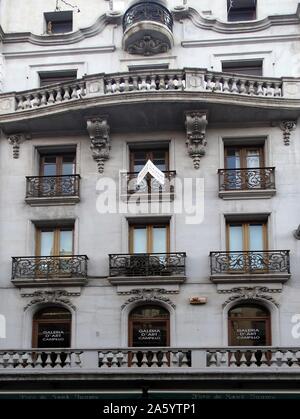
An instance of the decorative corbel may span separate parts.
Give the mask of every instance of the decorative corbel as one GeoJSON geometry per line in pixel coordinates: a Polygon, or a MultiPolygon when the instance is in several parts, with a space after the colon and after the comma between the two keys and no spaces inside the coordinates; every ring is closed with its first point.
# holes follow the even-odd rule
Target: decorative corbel
{"type": "Polygon", "coordinates": [[[11,144],[13,149],[13,157],[14,159],[18,159],[19,158],[20,150],[20,144],[26,140],[30,139],[30,135],[29,134],[25,134],[20,133],[16,134],[8,135],[7,139],[8,139],[9,144],[11,144]]]}
{"type": "Polygon", "coordinates": [[[185,113],[186,119],[185,126],[186,124],[187,138],[186,143],[189,156],[193,159],[194,168],[199,169],[200,165],[200,161],[201,157],[205,155],[205,147],[207,143],[206,138],[206,127],[208,123],[207,118],[207,111],[189,111],[185,113]]]}
{"type": "Polygon", "coordinates": [[[295,229],[293,233],[295,238],[298,240],[300,240],[300,224],[296,230],[295,229]]]}
{"type": "Polygon", "coordinates": [[[110,128],[108,124],[106,115],[99,117],[95,117],[87,119],[87,129],[91,140],[91,144],[90,148],[92,152],[93,159],[97,162],[98,166],[98,172],[102,174],[104,170],[104,162],[109,159],[111,145],[110,144],[110,138],[109,134],[110,132],[110,128]]]}
{"type": "Polygon", "coordinates": [[[280,127],[283,132],[283,135],[284,145],[289,146],[290,144],[290,140],[291,132],[295,130],[297,123],[297,121],[295,120],[285,120],[280,123],[280,127]]]}

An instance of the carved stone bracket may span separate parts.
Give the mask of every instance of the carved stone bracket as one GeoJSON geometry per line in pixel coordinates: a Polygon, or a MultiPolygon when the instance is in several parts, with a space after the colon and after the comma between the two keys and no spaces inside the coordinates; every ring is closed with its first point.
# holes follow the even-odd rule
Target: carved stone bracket
{"type": "Polygon", "coordinates": [[[159,39],[156,39],[149,35],[145,35],[143,38],[129,45],[128,45],[127,49],[130,54],[136,54],[140,55],[149,56],[160,53],[164,53],[168,51],[169,47],[169,45],[165,42],[159,39]]]}
{"type": "Polygon", "coordinates": [[[285,120],[280,123],[280,127],[283,132],[283,136],[284,144],[287,146],[291,145],[290,144],[290,140],[291,132],[295,130],[297,123],[297,121],[293,120],[285,120]]]}
{"type": "Polygon", "coordinates": [[[227,299],[223,304],[223,308],[228,304],[234,301],[241,299],[248,300],[252,300],[261,299],[272,302],[275,306],[279,307],[279,304],[272,296],[267,294],[281,293],[283,291],[280,289],[271,289],[267,287],[239,287],[226,290],[218,290],[218,293],[223,294],[227,294],[231,293],[235,294],[227,299]]]}
{"type": "Polygon", "coordinates": [[[8,136],[8,141],[10,145],[11,143],[13,150],[13,157],[14,159],[18,159],[19,158],[20,150],[20,144],[26,140],[31,138],[30,137],[28,134],[17,133],[19,134],[13,134],[8,136]]]}
{"type": "Polygon", "coordinates": [[[24,311],[31,306],[35,304],[45,304],[50,303],[57,304],[62,303],[74,310],[77,308],[73,305],[68,297],[74,296],[78,296],[80,294],[70,292],[63,290],[52,290],[50,291],[36,291],[29,293],[23,293],[22,296],[31,298],[30,302],[24,307],[24,311]]]}
{"type": "MultiPolygon", "coordinates": [[[[129,290],[130,294],[133,294],[133,297],[129,298],[121,307],[121,309],[124,309],[127,305],[131,303],[140,301],[143,302],[163,302],[169,305],[173,308],[174,308],[175,310],[176,306],[169,298],[164,296],[163,294],[167,293],[168,291],[164,289],[152,288],[154,289],[134,289],[130,291],[129,290]]],[[[128,292],[125,293],[128,294],[128,292]]]]}
{"type": "Polygon", "coordinates": [[[186,119],[186,124],[187,138],[186,143],[189,156],[193,159],[194,168],[199,169],[200,165],[200,161],[201,157],[205,155],[205,147],[207,143],[206,138],[206,128],[208,123],[207,118],[207,111],[189,111],[185,113],[186,119]]]}
{"type": "Polygon", "coordinates": [[[109,159],[110,151],[111,147],[110,140],[110,128],[108,124],[106,115],[99,117],[95,117],[87,119],[87,129],[91,140],[91,144],[90,148],[92,152],[93,159],[97,162],[98,166],[98,172],[102,174],[104,170],[104,165],[105,161],[109,159]]]}

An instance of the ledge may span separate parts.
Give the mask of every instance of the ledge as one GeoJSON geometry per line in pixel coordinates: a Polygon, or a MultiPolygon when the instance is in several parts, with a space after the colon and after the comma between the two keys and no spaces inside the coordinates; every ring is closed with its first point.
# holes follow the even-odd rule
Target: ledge
{"type": "Polygon", "coordinates": [[[17,287],[23,287],[21,288],[30,287],[38,287],[61,286],[81,286],[87,284],[87,278],[65,277],[57,277],[52,279],[36,278],[24,278],[12,279],[11,282],[17,287]]]}
{"type": "Polygon", "coordinates": [[[221,283],[241,283],[239,284],[248,283],[265,283],[263,282],[272,283],[283,283],[287,282],[290,278],[292,274],[286,273],[274,273],[258,274],[252,273],[254,274],[219,274],[211,275],[210,278],[211,281],[216,284],[221,283]]]}
{"type": "Polygon", "coordinates": [[[276,194],[276,190],[275,189],[271,189],[259,190],[251,189],[253,190],[235,190],[219,191],[219,197],[225,200],[234,200],[238,199],[242,200],[253,199],[269,199],[275,195],[276,194]]]}
{"type": "Polygon", "coordinates": [[[70,205],[74,205],[81,201],[79,196],[72,196],[70,197],[35,197],[25,198],[25,201],[28,205],[33,206],[49,206],[70,205]]]}
{"type": "Polygon", "coordinates": [[[166,276],[163,275],[159,276],[145,276],[127,277],[123,276],[113,277],[107,277],[108,281],[113,285],[150,285],[161,284],[159,285],[168,284],[183,284],[186,280],[186,276],[166,275],[166,276]]]}

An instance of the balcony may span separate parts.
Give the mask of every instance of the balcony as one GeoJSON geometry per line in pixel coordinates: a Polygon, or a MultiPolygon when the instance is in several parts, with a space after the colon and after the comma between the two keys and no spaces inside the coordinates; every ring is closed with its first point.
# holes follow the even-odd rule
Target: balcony
{"type": "Polygon", "coordinates": [[[177,284],[182,283],[186,280],[185,265],[186,254],[182,252],[180,253],[164,253],[130,254],[109,254],[109,280],[112,285],[142,284],[177,284]]]}
{"type": "Polygon", "coordinates": [[[26,195],[25,202],[32,206],[55,205],[71,205],[79,202],[80,184],[80,175],[74,175],[50,176],[44,176],[26,177],[26,195]]]}
{"type": "Polygon", "coordinates": [[[174,186],[176,174],[176,171],[164,171],[165,177],[165,182],[162,186],[156,179],[149,175],[146,176],[138,186],[137,183],[137,178],[139,173],[135,172],[127,172],[121,173],[121,196],[122,200],[131,202],[135,202],[138,200],[149,201],[153,202],[170,201],[174,200],[174,186]]]}
{"type": "Polygon", "coordinates": [[[236,169],[218,169],[219,181],[219,196],[224,199],[238,199],[261,198],[270,198],[275,195],[276,191],[275,186],[275,167],[269,167],[265,168],[258,168],[236,169]]]}
{"type": "Polygon", "coordinates": [[[213,283],[231,283],[254,282],[278,282],[285,283],[290,277],[290,258],[288,250],[271,250],[269,251],[258,251],[228,252],[224,251],[218,252],[211,252],[210,255],[211,275],[210,277],[213,283]]]}
{"type": "Polygon", "coordinates": [[[74,255],[70,256],[42,256],[20,257],[12,257],[12,281],[14,285],[23,287],[28,286],[37,286],[60,285],[76,286],[85,284],[87,280],[87,265],[88,257],[85,255],[74,255]]]}
{"type": "Polygon", "coordinates": [[[0,124],[6,134],[25,132],[52,133],[57,132],[82,131],[86,126],[86,119],[98,112],[109,116],[109,122],[116,132],[139,130],[160,129],[182,130],[184,112],[194,109],[207,109],[210,123],[226,124],[233,123],[273,122],[279,120],[293,120],[298,118],[300,106],[300,80],[292,78],[271,78],[244,76],[235,74],[211,72],[205,69],[186,69],[175,70],[142,70],[123,73],[90,75],[73,82],[61,83],[21,92],[13,92],[0,95],[0,124]]]}
{"type": "MultiPolygon", "coordinates": [[[[259,380],[288,375],[299,379],[300,367],[300,348],[296,347],[231,347],[209,348],[148,348],[66,349],[16,349],[0,351],[0,380],[6,380],[8,375],[12,381],[12,377],[30,378],[45,374],[48,380],[50,376],[59,376],[63,381],[70,374],[75,378],[77,374],[81,377],[95,377],[99,380],[111,381],[112,377],[136,381],[137,378],[141,378],[145,381],[156,381],[164,375],[164,380],[185,379],[191,384],[191,380],[203,380],[207,383],[209,378],[222,381],[235,378],[253,382],[253,376],[259,380]]],[[[117,385],[114,380],[113,385],[117,385]]]]}
{"type": "Polygon", "coordinates": [[[153,55],[161,53],[165,53],[173,46],[173,36],[172,32],[173,28],[173,20],[172,15],[164,5],[164,1],[160,0],[152,0],[148,1],[138,0],[125,13],[123,19],[123,49],[129,53],[147,56],[153,55]]]}

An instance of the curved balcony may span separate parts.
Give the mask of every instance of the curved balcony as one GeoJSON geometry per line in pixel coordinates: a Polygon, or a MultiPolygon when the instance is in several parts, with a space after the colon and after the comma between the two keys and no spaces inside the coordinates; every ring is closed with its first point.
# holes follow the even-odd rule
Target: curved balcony
{"type": "Polygon", "coordinates": [[[123,19],[123,48],[131,54],[147,55],[146,56],[167,52],[173,46],[173,36],[172,32],[173,26],[173,19],[171,14],[165,6],[165,2],[161,0],[155,0],[143,1],[136,1],[125,13],[123,19]]]}

